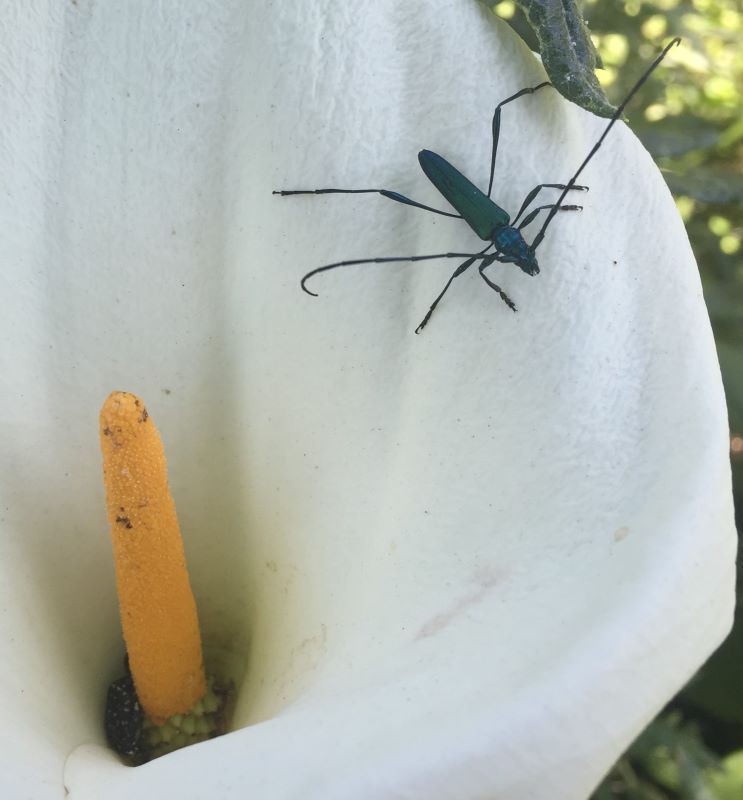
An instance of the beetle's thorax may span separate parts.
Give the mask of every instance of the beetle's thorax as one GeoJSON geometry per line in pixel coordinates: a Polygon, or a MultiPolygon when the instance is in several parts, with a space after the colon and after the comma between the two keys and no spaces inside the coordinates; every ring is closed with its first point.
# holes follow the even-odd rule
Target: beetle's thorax
{"type": "Polygon", "coordinates": [[[539,268],[534,251],[528,246],[519,230],[509,226],[504,226],[496,231],[493,236],[493,242],[499,252],[515,263],[525,272],[530,275],[535,275],[539,273],[539,268]]]}

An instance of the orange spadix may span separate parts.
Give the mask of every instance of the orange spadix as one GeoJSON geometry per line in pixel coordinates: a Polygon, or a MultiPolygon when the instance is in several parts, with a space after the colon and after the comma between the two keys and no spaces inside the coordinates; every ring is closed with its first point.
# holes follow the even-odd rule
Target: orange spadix
{"type": "Polygon", "coordinates": [[[173,715],[187,712],[207,692],[197,612],[189,580],[175,506],[168,487],[166,461],[161,439],[141,399],[131,393],[113,392],[104,403],[100,415],[100,434],[108,515],[112,537],[121,620],[132,676],[139,701],[146,715],[158,725],[173,715]]]}

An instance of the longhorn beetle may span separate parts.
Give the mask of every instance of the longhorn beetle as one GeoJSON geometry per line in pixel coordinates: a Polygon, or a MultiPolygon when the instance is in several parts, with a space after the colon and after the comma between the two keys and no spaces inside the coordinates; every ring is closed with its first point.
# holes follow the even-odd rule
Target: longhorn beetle
{"type": "Polygon", "coordinates": [[[449,252],[437,254],[345,260],[318,267],[305,274],[301,281],[301,288],[310,295],[318,296],[307,288],[307,280],[320,273],[341,267],[374,263],[414,262],[427,260],[457,258],[464,259],[452,274],[415,331],[419,334],[427,324],[436,308],[453,281],[477,262],[479,274],[488,286],[496,292],[510,309],[515,312],[516,306],[506,293],[484,273],[495,262],[515,264],[530,276],[540,273],[535,251],[543,240],[546,230],[558,211],[581,210],[581,206],[561,204],[569,191],[578,190],[586,191],[588,187],[577,185],[575,181],[599,149],[614,124],[621,116],[626,106],[673,46],[681,42],[677,37],[668,44],[635,84],[614,113],[600,137],[567,184],[540,184],[529,192],[514,219],[491,199],[500,127],[502,107],[523,96],[535,93],[551,84],[545,81],[533,87],[522,89],[496,106],[492,122],[492,151],[487,195],[440,155],[425,149],[420,152],[418,158],[421,168],[437,189],[458,213],[453,213],[433,208],[389,189],[344,189],[328,188],[309,190],[285,190],[272,192],[283,196],[309,194],[352,194],[375,193],[394,201],[443,216],[463,219],[481,239],[487,242],[486,247],[476,253],[449,252]],[[557,202],[538,206],[522,216],[541,190],[547,188],[561,189],[557,202]],[[524,240],[521,230],[531,223],[541,211],[548,211],[541,228],[530,244],[524,240]]]}

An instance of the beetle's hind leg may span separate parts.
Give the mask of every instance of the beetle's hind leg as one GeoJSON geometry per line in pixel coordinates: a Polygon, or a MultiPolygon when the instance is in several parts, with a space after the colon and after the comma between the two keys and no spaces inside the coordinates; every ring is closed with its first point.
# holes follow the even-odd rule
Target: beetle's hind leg
{"type": "Polygon", "coordinates": [[[322,189],[302,190],[274,190],[272,194],[281,196],[304,195],[341,194],[378,194],[388,199],[433,213],[444,216],[461,219],[461,215],[455,213],[443,211],[415,201],[395,191],[384,189],[352,189],[320,188],[322,189]]]}

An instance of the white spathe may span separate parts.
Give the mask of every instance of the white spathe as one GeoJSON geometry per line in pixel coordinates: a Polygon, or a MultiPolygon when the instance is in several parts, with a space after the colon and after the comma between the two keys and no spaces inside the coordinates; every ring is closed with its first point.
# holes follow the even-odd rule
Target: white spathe
{"type": "MultiPolygon", "coordinates": [[[[631,132],[619,123],[584,174],[583,212],[558,215],[539,251],[540,276],[497,264],[489,272],[520,307],[514,315],[472,270],[456,281],[421,337],[412,333],[457,262],[351,267],[316,278],[317,300],[299,292],[300,275],[317,265],[348,258],[480,249],[466,225],[372,196],[278,198],[273,188],[387,187],[445,209],[416,163],[418,149],[433,148],[482,185],[488,181],[491,112],[498,100],[545,79],[541,66],[514,34],[473,2],[281,3],[210,2],[174,4],[39,0],[12,6],[0,22],[0,220],[2,255],[0,629],[1,795],[38,800],[152,799],[371,800],[575,800],[585,797],[622,750],[722,640],[732,620],[734,544],[724,397],[697,270],[683,227],[661,176],[631,132]],[[113,388],[140,393],[163,434],[207,644],[247,654],[234,733],[131,770],[104,748],[101,717],[106,684],[122,672],[120,642],[97,441],[97,409],[113,388]]],[[[537,182],[566,182],[606,124],[546,89],[504,108],[494,196],[512,214],[537,182]]]]}

